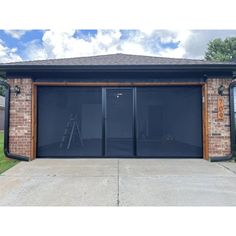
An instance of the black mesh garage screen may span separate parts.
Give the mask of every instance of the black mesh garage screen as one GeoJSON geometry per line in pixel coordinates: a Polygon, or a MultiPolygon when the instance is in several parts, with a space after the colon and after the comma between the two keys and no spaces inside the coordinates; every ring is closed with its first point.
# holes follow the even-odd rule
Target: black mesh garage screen
{"type": "Polygon", "coordinates": [[[38,155],[41,156],[100,156],[102,155],[102,88],[98,87],[94,88],[80,87],[38,87],[38,155]]]}
{"type": "Polygon", "coordinates": [[[137,88],[137,156],[144,156],[175,157],[202,157],[202,135],[201,88],[196,86],[190,87],[183,86],[181,87],[153,87],[137,88]]]}
{"type": "Polygon", "coordinates": [[[202,138],[201,87],[193,86],[173,86],[125,88],[120,87],[116,88],[55,86],[38,86],[38,104],[37,155],[40,157],[97,157],[101,156],[122,157],[131,157],[135,156],[144,157],[202,157],[202,138]]]}

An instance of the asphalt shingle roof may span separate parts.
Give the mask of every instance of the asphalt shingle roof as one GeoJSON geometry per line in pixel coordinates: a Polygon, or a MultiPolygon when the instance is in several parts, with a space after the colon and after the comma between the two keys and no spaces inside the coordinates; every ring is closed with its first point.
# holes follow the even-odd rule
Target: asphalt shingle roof
{"type": "Polygon", "coordinates": [[[85,65],[124,65],[203,65],[236,64],[232,62],[228,62],[224,63],[220,62],[215,62],[202,60],[188,59],[184,59],[170,58],[150,56],[137,55],[123,54],[110,54],[108,55],[104,55],[84,57],[69,58],[57,59],[39,60],[33,61],[28,61],[16,62],[1,64],[0,65],[4,65],[15,66],[13,65],[21,66],[19,65],[26,66],[48,66],[58,66],[62,65],[66,66],[72,65],[76,65],[80,66],[85,65]]]}

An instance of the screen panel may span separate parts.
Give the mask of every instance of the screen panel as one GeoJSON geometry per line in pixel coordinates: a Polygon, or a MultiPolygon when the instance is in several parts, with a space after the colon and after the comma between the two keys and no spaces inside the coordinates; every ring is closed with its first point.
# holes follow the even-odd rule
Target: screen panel
{"type": "Polygon", "coordinates": [[[42,86],[38,86],[38,126],[37,155],[40,157],[97,157],[101,156],[124,157],[128,157],[135,156],[136,152],[138,157],[202,157],[202,115],[201,86],[163,86],[157,87],[117,88],[103,88],[103,92],[105,92],[105,99],[102,101],[102,87],[42,86]],[[136,96],[133,95],[136,89],[136,96]]]}
{"type": "Polygon", "coordinates": [[[201,97],[201,87],[193,86],[162,86],[160,87],[141,87],[137,88],[137,155],[140,156],[167,157],[202,157],[202,121],[201,108],[202,104],[201,97]]]}
{"type": "Polygon", "coordinates": [[[105,148],[106,152],[106,156],[134,156],[133,149],[134,140],[133,131],[133,88],[106,88],[106,108],[105,137],[106,138],[105,142],[106,144],[105,148]]]}
{"type": "Polygon", "coordinates": [[[98,87],[77,87],[49,86],[51,87],[38,86],[38,132],[37,130],[38,137],[38,142],[37,155],[40,156],[54,157],[81,156],[102,156],[102,88],[98,87]]]}

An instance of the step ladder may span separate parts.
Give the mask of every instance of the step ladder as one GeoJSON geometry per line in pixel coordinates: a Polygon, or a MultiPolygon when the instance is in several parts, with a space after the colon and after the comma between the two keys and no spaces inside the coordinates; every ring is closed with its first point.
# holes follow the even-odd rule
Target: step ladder
{"type": "Polygon", "coordinates": [[[81,146],[83,146],[83,142],[80,129],[79,122],[77,114],[73,115],[74,114],[70,114],[70,116],[65,128],[64,133],[61,140],[60,145],[60,149],[66,146],[67,149],[70,149],[71,144],[73,136],[77,133],[75,132],[77,132],[81,146]]]}

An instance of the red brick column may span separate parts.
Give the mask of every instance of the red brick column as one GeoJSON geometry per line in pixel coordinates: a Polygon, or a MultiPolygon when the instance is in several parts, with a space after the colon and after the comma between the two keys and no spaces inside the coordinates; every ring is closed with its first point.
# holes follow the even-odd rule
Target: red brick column
{"type": "Polygon", "coordinates": [[[229,94],[229,85],[233,79],[229,78],[208,78],[207,82],[208,86],[208,129],[209,151],[209,157],[227,156],[231,154],[230,133],[230,127],[229,94]],[[223,94],[224,110],[224,119],[220,121],[217,117],[217,112],[218,108],[217,104],[218,94],[218,86],[223,85],[225,89],[223,94]]]}
{"type": "Polygon", "coordinates": [[[9,127],[9,150],[11,153],[29,157],[31,156],[31,115],[32,87],[32,80],[29,78],[17,78],[15,79],[8,79],[7,82],[11,85],[10,100],[10,104],[9,127]],[[17,85],[20,87],[21,93],[16,96],[13,90],[15,85],[17,85]]]}

